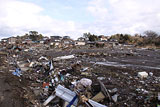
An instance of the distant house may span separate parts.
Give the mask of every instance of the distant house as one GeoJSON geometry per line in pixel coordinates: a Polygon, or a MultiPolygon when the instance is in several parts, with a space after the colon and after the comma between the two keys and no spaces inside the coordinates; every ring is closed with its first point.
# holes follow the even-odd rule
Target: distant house
{"type": "Polygon", "coordinates": [[[108,41],[108,38],[106,36],[102,35],[98,36],[99,40],[102,41],[108,41]]]}
{"type": "Polygon", "coordinates": [[[109,39],[110,42],[118,42],[118,40],[116,39],[109,39]]]}
{"type": "Polygon", "coordinates": [[[70,39],[70,36],[64,36],[63,39],[70,39]]]}
{"type": "Polygon", "coordinates": [[[44,37],[40,40],[39,41],[40,44],[45,44],[49,43],[49,37],[45,36],[47,37],[44,37]]]}
{"type": "Polygon", "coordinates": [[[43,37],[44,42],[45,41],[49,39],[49,37],[45,36],[47,37],[43,37]]]}
{"type": "Polygon", "coordinates": [[[60,42],[51,42],[50,45],[50,47],[57,48],[61,48],[62,47],[62,43],[60,42]]]}
{"type": "Polygon", "coordinates": [[[7,43],[8,42],[8,38],[3,38],[5,39],[1,39],[1,43],[7,43]]]}
{"type": "Polygon", "coordinates": [[[109,44],[112,44],[112,46],[116,46],[120,44],[119,43],[117,39],[110,39],[109,42],[109,44]]]}
{"type": "Polygon", "coordinates": [[[44,44],[45,41],[44,40],[40,40],[39,43],[44,44]]]}
{"type": "Polygon", "coordinates": [[[63,38],[61,42],[64,47],[68,47],[73,46],[75,45],[75,41],[71,39],[63,38]]]}
{"type": "Polygon", "coordinates": [[[75,45],[78,46],[84,46],[86,43],[83,41],[75,41],[75,45]]]}
{"type": "Polygon", "coordinates": [[[76,40],[78,41],[83,41],[87,40],[83,37],[81,37],[76,40]]]}
{"type": "Polygon", "coordinates": [[[28,43],[26,44],[30,44],[34,42],[30,39],[24,39],[26,40],[22,41],[23,44],[28,43]]]}
{"type": "Polygon", "coordinates": [[[94,47],[96,43],[95,41],[87,41],[86,44],[91,47],[94,47]]]}
{"type": "Polygon", "coordinates": [[[17,39],[15,38],[17,37],[9,37],[8,39],[8,43],[11,44],[15,44],[17,39]]]}
{"type": "Polygon", "coordinates": [[[50,38],[51,42],[58,42],[62,40],[62,37],[60,36],[51,36],[50,38]]]}

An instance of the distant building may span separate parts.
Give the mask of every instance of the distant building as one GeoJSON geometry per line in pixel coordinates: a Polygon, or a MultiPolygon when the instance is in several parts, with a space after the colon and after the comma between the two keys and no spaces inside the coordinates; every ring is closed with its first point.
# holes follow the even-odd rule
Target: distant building
{"type": "Polygon", "coordinates": [[[15,44],[17,39],[15,38],[17,37],[11,37],[9,38],[8,39],[8,44],[15,44]]]}
{"type": "Polygon", "coordinates": [[[49,40],[49,37],[43,37],[43,39],[44,41],[49,40]]]}
{"type": "Polygon", "coordinates": [[[8,42],[8,38],[3,38],[5,39],[1,39],[1,43],[7,43],[8,42]]]}
{"type": "Polygon", "coordinates": [[[62,37],[60,36],[51,36],[50,38],[51,42],[58,42],[62,40],[62,37]]]}
{"type": "Polygon", "coordinates": [[[81,37],[76,40],[78,41],[83,41],[87,40],[83,37],[81,37]]]}
{"type": "Polygon", "coordinates": [[[44,40],[40,40],[39,43],[44,44],[46,42],[44,40]]]}
{"type": "Polygon", "coordinates": [[[95,46],[96,42],[94,41],[87,41],[86,44],[92,47],[93,46],[95,46]]]}
{"type": "Polygon", "coordinates": [[[63,39],[70,39],[70,36],[64,36],[63,39]]]}
{"type": "Polygon", "coordinates": [[[70,47],[75,45],[75,41],[71,39],[63,38],[61,42],[61,43],[63,47],[70,47]]]}
{"type": "Polygon", "coordinates": [[[28,43],[26,44],[30,44],[34,42],[30,39],[24,39],[26,40],[22,41],[23,44],[28,43]]]}
{"type": "Polygon", "coordinates": [[[49,37],[43,37],[40,41],[39,39],[39,43],[42,44],[48,44],[50,40],[49,41],[49,37]]]}
{"type": "Polygon", "coordinates": [[[116,39],[109,39],[110,42],[118,42],[118,40],[116,39]]]}
{"type": "Polygon", "coordinates": [[[108,41],[108,38],[106,36],[102,35],[98,36],[99,40],[102,41],[108,41]]]}
{"type": "Polygon", "coordinates": [[[109,44],[112,44],[112,46],[116,46],[120,44],[119,43],[117,39],[110,39],[109,42],[109,44]]]}
{"type": "Polygon", "coordinates": [[[84,46],[86,43],[83,41],[75,41],[75,45],[78,46],[84,46]]]}

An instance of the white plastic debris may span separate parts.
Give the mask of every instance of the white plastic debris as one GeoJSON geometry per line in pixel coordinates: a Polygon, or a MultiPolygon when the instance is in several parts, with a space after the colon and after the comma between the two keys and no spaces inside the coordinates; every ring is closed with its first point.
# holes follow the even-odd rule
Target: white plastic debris
{"type": "Polygon", "coordinates": [[[13,55],[14,58],[18,56],[14,55],[13,55]]]}
{"type": "Polygon", "coordinates": [[[75,86],[76,86],[77,82],[76,80],[75,80],[70,83],[75,86]]]}
{"type": "MultiPolygon", "coordinates": [[[[73,92],[70,90],[66,88],[61,85],[58,85],[56,89],[55,88],[56,93],[56,97],[57,96],[64,100],[68,102],[72,102],[71,101],[74,97],[76,94],[77,93],[73,92]]],[[[74,102],[73,105],[77,106],[78,101],[78,97],[74,102]]]]}
{"type": "MultiPolygon", "coordinates": [[[[55,90],[56,94],[55,95],[60,98],[67,102],[71,102],[71,100],[75,97],[76,93],[66,88],[61,85],[58,85],[56,89],[55,90]]],[[[101,104],[94,101],[90,99],[88,101],[92,106],[93,107],[108,107],[106,106],[101,104]]],[[[74,106],[78,106],[77,105],[79,99],[77,97],[73,104],[74,106]]]]}
{"type": "Polygon", "coordinates": [[[153,73],[151,72],[148,73],[150,74],[148,75],[153,76],[153,73]]]}
{"type": "Polygon", "coordinates": [[[29,67],[33,67],[33,66],[35,63],[36,62],[31,62],[29,65],[29,67]]]}
{"type": "Polygon", "coordinates": [[[92,80],[86,78],[82,78],[79,82],[84,86],[86,87],[91,86],[92,82],[92,80]]]}
{"type": "Polygon", "coordinates": [[[68,77],[72,74],[67,73],[65,76],[68,77]]]}
{"type": "Polygon", "coordinates": [[[96,79],[101,80],[103,80],[107,78],[105,77],[99,77],[96,79]]]}
{"type": "Polygon", "coordinates": [[[54,69],[53,64],[51,59],[50,66],[50,70],[53,70],[54,69]]]}
{"type": "Polygon", "coordinates": [[[43,104],[45,106],[56,97],[55,95],[51,95],[43,104]]]}
{"type": "Polygon", "coordinates": [[[88,70],[89,68],[90,67],[86,67],[81,70],[83,72],[88,70]]]}
{"type": "Polygon", "coordinates": [[[34,62],[30,62],[29,67],[34,67],[36,65],[40,65],[42,64],[36,61],[32,61],[34,62]]]}
{"type": "Polygon", "coordinates": [[[75,57],[74,55],[67,55],[69,56],[64,56],[53,58],[54,61],[62,60],[71,59],[75,57]]]}
{"type": "Polygon", "coordinates": [[[118,94],[114,94],[116,95],[112,96],[113,101],[116,102],[117,102],[118,96],[118,94]]]}
{"type": "Polygon", "coordinates": [[[26,52],[27,52],[30,50],[28,49],[23,50],[26,52]]]}
{"type": "Polygon", "coordinates": [[[38,59],[41,60],[47,60],[49,59],[43,56],[42,56],[38,59]]]}
{"type": "Polygon", "coordinates": [[[106,106],[101,104],[89,99],[88,101],[92,106],[93,107],[108,107],[106,106]]]}
{"type": "Polygon", "coordinates": [[[160,91],[158,94],[158,99],[160,102],[160,91]]]}
{"type": "Polygon", "coordinates": [[[147,78],[148,77],[148,73],[146,72],[138,72],[138,77],[143,78],[147,78]]]}

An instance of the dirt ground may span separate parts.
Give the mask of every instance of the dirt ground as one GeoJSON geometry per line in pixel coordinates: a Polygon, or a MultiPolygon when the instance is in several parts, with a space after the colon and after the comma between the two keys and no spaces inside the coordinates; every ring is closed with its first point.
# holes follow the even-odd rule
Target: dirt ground
{"type": "Polygon", "coordinates": [[[26,107],[27,104],[25,103],[27,103],[24,98],[23,95],[24,95],[24,91],[23,87],[25,87],[25,84],[21,81],[20,80],[18,77],[16,77],[9,73],[0,73],[0,107],[26,107]]]}
{"type": "MultiPolygon", "coordinates": [[[[24,61],[28,59],[33,60],[37,60],[41,56],[45,56],[51,60],[51,59],[59,56],[75,54],[76,58],[64,61],[58,62],[53,62],[54,68],[65,69],[75,62],[80,61],[83,67],[88,67],[91,69],[92,75],[84,75],[79,77],[90,78],[95,85],[97,83],[96,78],[101,77],[105,77],[102,81],[105,85],[108,90],[112,90],[113,88],[117,88],[118,99],[116,103],[111,103],[106,100],[101,102],[101,103],[106,105],[110,107],[156,107],[158,103],[157,96],[158,92],[160,92],[160,50],[140,49],[133,48],[129,49],[109,49],[105,48],[103,49],[96,48],[92,49],[81,49],[57,50],[46,50],[39,52],[24,52],[16,53],[20,56],[16,59],[24,61]],[[137,73],[143,71],[147,72],[149,75],[146,79],[141,79],[137,77],[137,73]]],[[[31,84],[35,80],[29,78],[24,75],[21,77],[13,76],[11,72],[5,72],[10,69],[15,69],[15,65],[12,64],[2,72],[0,72],[0,107],[22,107],[33,106],[34,102],[31,100],[37,100],[39,99],[33,96],[27,96],[27,94],[32,95],[34,91],[29,88],[31,84]]],[[[12,55],[8,55],[8,64],[14,59],[12,55]]],[[[81,75],[81,73],[71,73],[75,76],[81,75]]],[[[28,73],[31,75],[33,72],[28,73]]],[[[96,88],[94,85],[92,88],[96,88]]],[[[2,67],[5,65],[1,66],[2,67]]]]}

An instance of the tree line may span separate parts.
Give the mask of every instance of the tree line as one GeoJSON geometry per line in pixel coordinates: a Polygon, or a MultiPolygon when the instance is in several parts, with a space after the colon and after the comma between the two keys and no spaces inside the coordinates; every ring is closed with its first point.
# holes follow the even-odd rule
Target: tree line
{"type": "MultiPolygon", "coordinates": [[[[160,46],[160,36],[157,32],[150,30],[145,31],[143,34],[137,34],[133,35],[127,34],[119,34],[111,35],[109,39],[109,40],[112,39],[116,39],[119,43],[124,44],[133,44],[139,46],[145,46],[149,45],[156,46],[160,46]]],[[[90,41],[95,41],[99,40],[99,36],[98,36],[94,34],[89,33],[85,33],[84,32],[83,37],[90,41]]]]}
{"type": "MultiPolygon", "coordinates": [[[[124,44],[133,44],[139,46],[145,46],[149,45],[156,46],[160,46],[160,34],[157,33],[157,32],[150,30],[145,31],[143,34],[137,34],[133,35],[127,34],[115,34],[110,36],[109,40],[114,39],[118,41],[119,43],[124,44]]],[[[40,34],[36,31],[29,31],[29,35],[27,32],[25,35],[21,36],[21,38],[28,38],[32,40],[33,41],[37,41],[41,40],[44,36],[41,34],[40,34]]],[[[88,33],[84,33],[83,36],[86,40],[91,41],[97,41],[101,39],[99,38],[101,35],[100,36],[93,34],[90,33],[90,32],[88,33]]]]}

